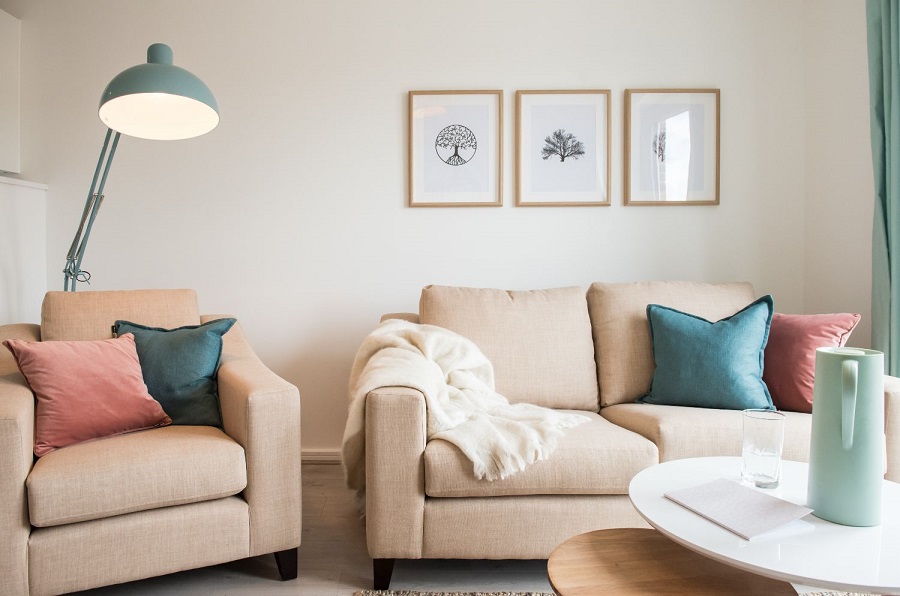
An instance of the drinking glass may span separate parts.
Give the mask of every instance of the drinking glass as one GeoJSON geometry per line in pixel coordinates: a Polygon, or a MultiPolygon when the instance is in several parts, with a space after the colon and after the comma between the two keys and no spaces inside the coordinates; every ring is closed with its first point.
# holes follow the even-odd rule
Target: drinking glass
{"type": "Polygon", "coordinates": [[[784,434],[784,415],[779,411],[760,409],[749,409],[743,411],[742,478],[760,488],[775,488],[779,484],[781,472],[781,462],[784,434]]]}

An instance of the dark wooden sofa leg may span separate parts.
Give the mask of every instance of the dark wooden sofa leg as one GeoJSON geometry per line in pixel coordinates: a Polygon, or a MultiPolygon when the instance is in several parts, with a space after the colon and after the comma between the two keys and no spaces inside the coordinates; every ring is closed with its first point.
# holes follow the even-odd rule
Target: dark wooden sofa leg
{"type": "Polygon", "coordinates": [[[298,548],[295,548],[286,550],[273,553],[274,554],[279,572],[282,581],[292,580],[298,578],[298,548]]]}
{"type": "Polygon", "coordinates": [[[388,590],[394,566],[395,559],[373,559],[373,564],[374,590],[388,590]]]}

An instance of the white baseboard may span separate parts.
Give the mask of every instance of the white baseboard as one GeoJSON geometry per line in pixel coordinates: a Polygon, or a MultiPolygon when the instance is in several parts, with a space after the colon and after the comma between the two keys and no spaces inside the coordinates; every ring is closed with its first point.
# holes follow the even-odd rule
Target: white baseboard
{"type": "Polygon", "coordinates": [[[301,455],[301,462],[305,464],[334,464],[336,465],[341,463],[340,449],[316,449],[303,449],[301,455]]]}

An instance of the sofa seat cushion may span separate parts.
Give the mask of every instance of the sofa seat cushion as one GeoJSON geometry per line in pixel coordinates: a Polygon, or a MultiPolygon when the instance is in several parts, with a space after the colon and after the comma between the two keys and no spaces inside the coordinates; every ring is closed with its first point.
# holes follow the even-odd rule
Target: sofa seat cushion
{"type": "Polygon", "coordinates": [[[579,411],[576,413],[590,417],[589,422],[565,431],[551,457],[528,466],[525,470],[505,479],[493,481],[479,480],[474,477],[472,464],[455,445],[442,440],[432,440],[425,446],[425,491],[429,497],[483,497],[525,495],[572,495],[627,494],[629,482],[637,472],[658,462],[657,449],[653,443],[630,431],[613,424],[594,413],[579,411]]]}
{"type": "Polygon", "coordinates": [[[170,426],[78,444],[51,452],[37,461],[26,481],[30,521],[33,526],[46,527],[102,518],[133,512],[215,499],[240,493],[247,485],[245,453],[242,447],[218,429],[211,427],[189,426],[170,426]]]}
{"type": "MultiPolygon", "coordinates": [[[[684,458],[714,456],[740,456],[742,451],[742,412],[738,410],[726,410],[664,405],[638,404],[621,404],[601,409],[601,415],[609,421],[635,432],[655,443],[658,448],[660,462],[684,458]]],[[[811,424],[811,415],[785,411],[785,434],[783,452],[783,459],[808,462],[811,424]]]]}
{"type": "Polygon", "coordinates": [[[525,402],[552,408],[599,411],[598,387],[590,318],[584,291],[577,287],[527,291],[509,291],[432,285],[424,288],[420,298],[420,322],[448,329],[473,341],[491,362],[494,369],[496,390],[512,403],[525,402]]]}

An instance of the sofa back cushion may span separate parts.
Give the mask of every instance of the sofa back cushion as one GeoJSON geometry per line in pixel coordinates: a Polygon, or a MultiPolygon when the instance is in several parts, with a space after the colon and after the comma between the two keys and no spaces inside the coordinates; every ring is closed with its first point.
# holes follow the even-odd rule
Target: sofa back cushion
{"type": "Polygon", "coordinates": [[[172,328],[200,324],[199,307],[195,290],[178,289],[174,290],[141,290],[73,292],[51,291],[46,294],[42,306],[41,340],[45,341],[54,340],[88,340],[107,339],[113,336],[112,327],[116,320],[123,319],[154,327],[172,328]]]}
{"type": "Polygon", "coordinates": [[[648,303],[658,304],[699,316],[713,322],[734,314],[754,300],[754,290],[750,283],[711,284],[675,281],[671,282],[595,283],[588,290],[587,299],[593,331],[601,407],[630,402],[647,393],[650,387],[655,366],[647,312],[648,303]]]}
{"type": "Polygon", "coordinates": [[[447,328],[473,341],[489,359],[494,366],[496,389],[512,403],[526,402],[547,407],[598,411],[598,388],[589,314],[583,289],[576,287],[529,291],[510,291],[439,286],[428,286],[422,290],[420,302],[420,319],[422,323],[447,328]]]}

